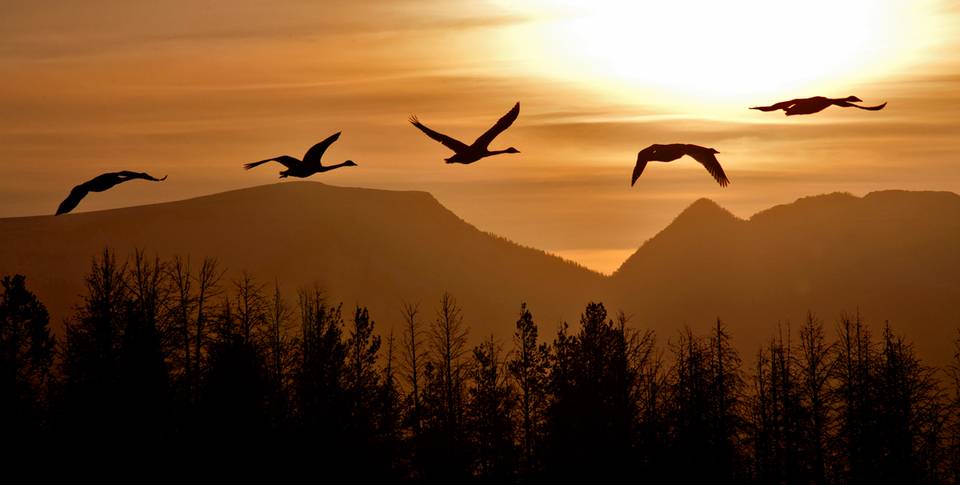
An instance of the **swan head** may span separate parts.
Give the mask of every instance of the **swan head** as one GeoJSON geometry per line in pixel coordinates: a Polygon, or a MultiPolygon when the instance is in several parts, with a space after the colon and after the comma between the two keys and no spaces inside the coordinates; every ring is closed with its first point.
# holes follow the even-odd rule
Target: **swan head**
{"type": "Polygon", "coordinates": [[[721,153],[717,150],[713,148],[709,148],[709,151],[714,154],[718,154],[721,153]]]}
{"type": "Polygon", "coordinates": [[[851,95],[846,98],[845,97],[845,101],[850,102],[861,102],[863,101],[859,98],[851,95]]]}
{"type": "Polygon", "coordinates": [[[350,160],[346,160],[343,164],[343,166],[357,166],[357,165],[354,161],[350,160]]]}
{"type": "Polygon", "coordinates": [[[517,149],[513,147],[509,147],[503,152],[508,153],[521,153],[517,149]]]}

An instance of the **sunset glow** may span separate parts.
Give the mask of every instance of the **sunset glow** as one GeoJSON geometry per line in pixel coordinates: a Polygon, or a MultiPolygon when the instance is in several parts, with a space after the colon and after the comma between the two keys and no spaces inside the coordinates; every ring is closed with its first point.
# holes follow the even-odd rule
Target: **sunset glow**
{"type": "MultiPolygon", "coordinates": [[[[611,0],[538,0],[529,10],[554,12],[517,33],[541,60],[538,68],[615,90],[629,96],[657,94],[660,102],[695,101],[713,103],[742,102],[770,96],[781,96],[820,89],[839,89],[844,95],[853,86],[890,73],[930,55],[929,48],[942,40],[942,27],[936,3],[928,1],[884,0],[814,0],[803,2],[752,0],[721,2],[706,0],[679,0],[667,2],[646,2],[611,0]]],[[[508,44],[519,40],[510,35],[508,44]]]]}
{"type": "Polygon", "coordinates": [[[88,474],[98,482],[168,474],[260,472],[327,483],[430,484],[690,483],[694,484],[960,484],[960,0],[3,0],[0,12],[0,421],[10,477],[88,474]]]}
{"type": "Polygon", "coordinates": [[[16,0],[0,19],[0,143],[0,217],[43,214],[55,209],[67,188],[97,172],[136,166],[170,176],[172,182],[146,192],[122,187],[85,202],[80,212],[165,201],[279,181],[274,173],[243,171],[240,164],[282,153],[298,156],[316,140],[344,131],[330,157],[356,160],[359,169],[326,174],[326,184],[426,191],[476,227],[568,257],[607,273],[617,268],[617,258],[652,236],[691,201],[708,196],[744,218],[765,207],[815,193],[847,191],[859,194],[888,188],[960,190],[960,166],[954,163],[960,146],[960,83],[957,79],[960,11],[948,0],[673,1],[665,2],[597,0],[459,1],[232,3],[168,0],[148,4],[96,0],[97,8],[69,1],[52,8],[16,0]],[[515,125],[496,140],[497,148],[518,147],[520,154],[463,169],[442,164],[449,151],[421,135],[405,121],[412,114],[450,136],[473,139],[518,100],[523,107],[515,125]],[[679,162],[631,189],[628,173],[640,147],[682,141],[719,149],[733,185],[727,191],[703,179],[698,164],[679,162]],[[867,104],[890,103],[879,117],[832,108],[809,118],[747,110],[749,106],[814,95],[862,97],[867,104]]]}

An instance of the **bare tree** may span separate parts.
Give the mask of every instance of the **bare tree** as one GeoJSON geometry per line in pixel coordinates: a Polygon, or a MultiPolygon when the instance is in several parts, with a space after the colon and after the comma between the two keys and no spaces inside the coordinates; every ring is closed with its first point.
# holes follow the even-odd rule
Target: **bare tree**
{"type": "Polygon", "coordinates": [[[948,375],[953,388],[953,395],[947,410],[947,415],[949,419],[947,423],[948,430],[947,453],[948,458],[946,463],[948,470],[952,470],[949,474],[947,479],[952,481],[952,483],[960,483],[960,330],[958,330],[957,337],[954,343],[954,356],[948,368],[948,375]]]}
{"type": "Polygon", "coordinates": [[[194,382],[194,403],[199,400],[200,389],[198,384],[201,373],[201,361],[208,330],[208,318],[207,311],[211,301],[221,294],[220,282],[225,272],[218,267],[218,261],[214,258],[204,258],[196,278],[197,290],[195,308],[196,314],[193,331],[194,349],[194,368],[193,372],[194,382]]]}
{"type": "Polygon", "coordinates": [[[286,358],[289,346],[288,325],[292,312],[282,297],[279,282],[275,282],[275,286],[270,308],[270,332],[269,339],[270,361],[274,382],[281,384],[285,381],[285,370],[287,366],[286,358]]]}
{"type": "Polygon", "coordinates": [[[263,286],[258,283],[244,270],[239,279],[233,282],[236,301],[237,333],[241,338],[243,342],[257,346],[262,343],[263,331],[267,323],[267,307],[263,292],[263,286]]]}
{"type": "Polygon", "coordinates": [[[424,333],[422,322],[418,319],[419,305],[404,302],[401,311],[404,323],[402,343],[401,362],[404,375],[410,387],[410,396],[412,408],[410,419],[412,430],[415,436],[419,434],[421,423],[421,402],[420,381],[423,366],[427,358],[427,352],[423,343],[424,333]]]}
{"type": "Polygon", "coordinates": [[[170,335],[180,354],[183,384],[186,391],[186,395],[192,397],[196,380],[193,374],[194,368],[192,359],[197,358],[191,351],[191,346],[193,342],[191,327],[192,327],[192,315],[196,305],[196,300],[192,292],[193,279],[191,273],[190,258],[176,255],[167,267],[168,278],[172,286],[171,292],[173,297],[168,306],[168,311],[172,313],[171,326],[166,333],[170,335]]]}
{"type": "Polygon", "coordinates": [[[456,301],[450,294],[445,292],[442,296],[436,319],[431,329],[432,359],[439,369],[443,394],[442,399],[445,410],[444,423],[451,431],[458,429],[462,420],[463,382],[463,365],[462,358],[467,350],[467,340],[468,330],[463,323],[462,312],[456,301]]]}
{"type": "Polygon", "coordinates": [[[822,324],[812,313],[808,313],[806,321],[800,330],[800,393],[803,405],[806,409],[808,446],[812,447],[811,479],[812,483],[827,483],[827,462],[830,437],[829,432],[832,413],[832,395],[831,380],[834,373],[834,366],[836,361],[833,357],[836,344],[826,343],[822,324]]]}
{"type": "Polygon", "coordinates": [[[169,296],[165,277],[168,273],[165,264],[161,262],[159,256],[155,255],[152,261],[148,260],[143,250],[138,249],[134,251],[132,264],[129,268],[127,282],[131,296],[136,304],[136,311],[141,313],[140,318],[150,321],[154,325],[160,327],[161,309],[163,302],[168,300],[169,296]]]}

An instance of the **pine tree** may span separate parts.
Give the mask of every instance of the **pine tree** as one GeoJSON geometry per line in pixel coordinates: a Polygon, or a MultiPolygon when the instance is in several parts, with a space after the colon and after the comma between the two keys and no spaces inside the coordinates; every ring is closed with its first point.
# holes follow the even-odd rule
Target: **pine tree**
{"type": "Polygon", "coordinates": [[[323,465],[333,467],[345,460],[347,456],[342,446],[346,439],[346,424],[350,418],[350,408],[344,383],[348,372],[347,349],[342,339],[343,322],[340,306],[328,306],[318,289],[300,290],[299,301],[302,333],[300,338],[299,359],[295,374],[297,415],[299,427],[297,439],[302,445],[301,458],[318,461],[323,465]]]}
{"type": "Polygon", "coordinates": [[[915,355],[911,346],[901,337],[894,335],[889,323],[884,327],[875,380],[878,392],[874,405],[878,411],[877,423],[881,452],[875,463],[884,480],[900,483],[942,483],[945,477],[941,475],[940,465],[942,461],[940,445],[942,439],[944,398],[934,377],[934,370],[924,365],[915,355]]]}
{"type": "Polygon", "coordinates": [[[450,294],[444,292],[433,324],[429,330],[430,351],[428,361],[424,368],[423,379],[424,383],[421,401],[423,424],[416,448],[416,464],[425,482],[432,483],[461,482],[469,478],[469,460],[464,427],[464,398],[465,362],[463,358],[466,351],[468,329],[463,322],[462,311],[450,294]]]}
{"type": "Polygon", "coordinates": [[[66,436],[75,439],[85,436],[96,436],[106,439],[116,437],[121,425],[116,418],[121,415],[118,392],[121,340],[124,330],[129,293],[126,278],[126,265],[118,262],[113,251],[105,249],[99,258],[94,258],[90,272],[86,278],[86,294],[73,319],[66,324],[66,337],[62,365],[64,381],[64,399],[61,416],[64,420],[66,436]]]}
{"type": "Polygon", "coordinates": [[[171,409],[169,373],[161,330],[164,325],[163,301],[167,300],[167,290],[164,277],[165,269],[157,256],[150,260],[140,250],[134,252],[127,276],[129,292],[118,357],[118,389],[120,401],[119,410],[123,422],[122,431],[129,443],[159,443],[168,435],[171,409]]]}
{"type": "Polygon", "coordinates": [[[541,471],[542,465],[539,451],[543,442],[547,396],[549,361],[550,356],[548,344],[538,342],[538,328],[531,313],[523,302],[513,338],[514,350],[512,358],[508,361],[508,370],[516,385],[518,395],[519,431],[519,448],[521,455],[521,475],[525,477],[534,477],[541,471]]]}
{"type": "Polygon", "coordinates": [[[633,462],[637,409],[633,395],[637,388],[637,371],[632,367],[623,317],[616,323],[608,319],[605,307],[600,303],[589,303],[581,317],[581,329],[572,339],[562,327],[553,345],[554,351],[551,385],[553,396],[548,412],[550,432],[548,436],[548,462],[549,474],[558,479],[565,477],[577,479],[611,479],[626,473],[626,465],[633,462]]]}
{"type": "Polygon", "coordinates": [[[269,425],[265,400],[266,390],[266,366],[261,348],[248,339],[240,315],[229,297],[238,295],[228,295],[223,300],[219,311],[212,322],[216,331],[209,345],[209,358],[201,389],[200,407],[202,420],[201,425],[215,441],[218,446],[217,451],[229,454],[260,447],[269,425]]]}
{"type": "Polygon", "coordinates": [[[53,376],[51,372],[56,342],[49,329],[49,316],[45,307],[26,286],[26,278],[22,275],[4,276],[1,283],[3,291],[0,295],[0,417],[7,444],[23,446],[39,441],[47,425],[46,418],[50,387],[53,376]]]}
{"type": "Polygon", "coordinates": [[[384,454],[377,426],[380,416],[378,397],[381,387],[379,368],[377,367],[379,350],[381,345],[381,338],[374,334],[374,321],[370,319],[368,309],[357,306],[350,322],[346,343],[347,365],[344,377],[345,396],[349,407],[349,420],[345,423],[346,429],[344,446],[348,447],[350,468],[356,469],[358,475],[367,480],[383,480],[390,470],[389,457],[384,454]]]}
{"type": "Polygon", "coordinates": [[[481,483],[508,483],[513,480],[516,454],[514,436],[513,415],[515,411],[516,401],[514,391],[506,377],[500,355],[500,349],[492,336],[473,349],[473,361],[471,367],[471,382],[469,390],[469,401],[466,412],[467,424],[473,449],[473,467],[474,473],[481,483]]]}

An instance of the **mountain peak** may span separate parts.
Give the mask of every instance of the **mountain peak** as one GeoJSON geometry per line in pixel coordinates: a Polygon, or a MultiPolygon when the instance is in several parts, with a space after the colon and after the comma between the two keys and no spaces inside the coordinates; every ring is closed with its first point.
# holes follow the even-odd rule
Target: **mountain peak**
{"type": "Polygon", "coordinates": [[[674,220],[671,226],[681,223],[691,222],[700,223],[715,221],[722,221],[739,220],[737,217],[714,201],[708,198],[700,198],[694,202],[681,212],[674,220]]]}
{"type": "Polygon", "coordinates": [[[658,255],[664,251],[668,253],[681,246],[686,247],[700,245],[718,236],[730,235],[736,232],[735,227],[746,221],[740,219],[711,199],[701,197],[686,208],[664,229],[647,241],[612,274],[616,278],[638,270],[646,265],[650,259],[657,259],[658,255]]]}

